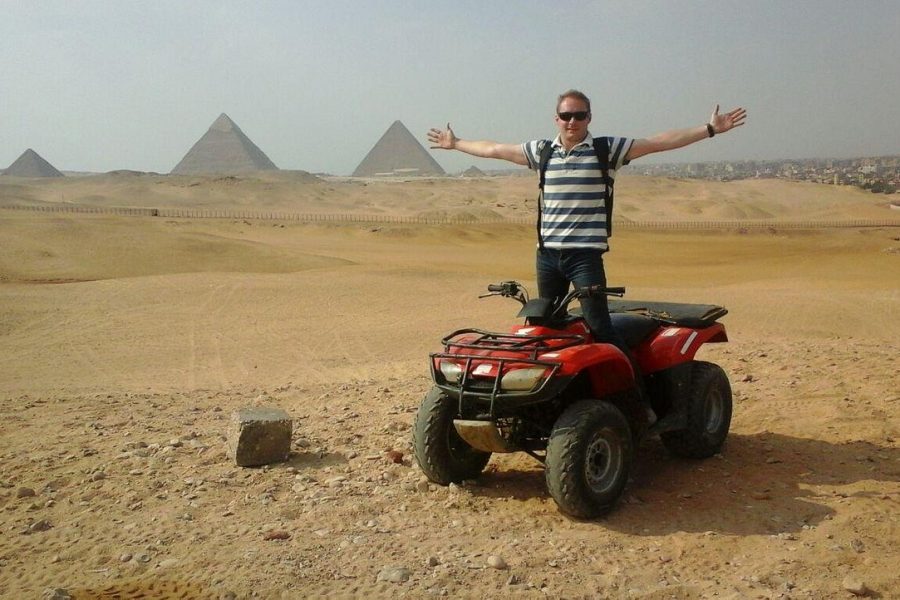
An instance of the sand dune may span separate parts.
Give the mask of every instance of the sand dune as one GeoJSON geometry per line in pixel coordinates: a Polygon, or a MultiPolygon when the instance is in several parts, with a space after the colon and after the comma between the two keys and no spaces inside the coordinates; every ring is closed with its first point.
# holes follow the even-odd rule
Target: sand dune
{"type": "Polygon", "coordinates": [[[182,221],[147,218],[127,219],[97,216],[89,218],[18,219],[17,226],[10,228],[6,240],[9,246],[0,258],[0,280],[48,282],[93,280],[195,272],[282,273],[346,264],[345,260],[336,257],[287,250],[271,243],[254,241],[240,234],[253,226],[248,222],[223,225],[214,222],[195,227],[182,221]]]}
{"type": "MultiPolygon", "coordinates": [[[[900,227],[820,230],[674,232],[621,229],[608,257],[609,282],[628,286],[628,298],[725,304],[730,342],[705,349],[702,357],[724,365],[736,394],[732,433],[721,455],[699,463],[673,458],[653,439],[642,444],[623,505],[603,520],[582,522],[564,518],[546,492],[541,466],[523,455],[495,456],[481,479],[456,490],[425,485],[410,458],[410,428],[417,405],[429,386],[427,355],[447,332],[466,325],[505,330],[518,307],[499,299],[476,299],[487,283],[515,277],[533,288],[533,227],[490,223],[443,226],[54,214],[0,209],[0,526],[4,533],[0,598],[39,597],[45,588],[64,588],[80,599],[116,594],[201,598],[383,597],[522,598],[847,598],[846,576],[862,580],[875,598],[897,596],[900,522],[900,402],[897,360],[900,350],[900,227]],[[231,411],[252,404],[279,405],[296,419],[293,451],[288,463],[265,469],[238,469],[226,459],[223,437],[231,411]],[[391,566],[410,570],[403,584],[378,579],[391,566]],[[489,555],[504,557],[504,571],[486,566],[489,555]],[[384,455],[388,448],[405,453],[399,465],[384,455]],[[271,531],[287,532],[288,539],[266,540],[271,531]]],[[[0,204],[89,201],[100,206],[201,206],[392,214],[531,214],[535,181],[525,178],[404,181],[325,181],[299,173],[235,179],[110,176],[42,182],[16,180],[0,184],[0,204]]],[[[764,181],[713,183],[625,178],[617,192],[617,203],[633,219],[757,218],[763,214],[786,220],[886,218],[878,196],[841,188],[764,181]]]]}
{"type": "MultiPolygon", "coordinates": [[[[249,209],[302,213],[390,214],[410,216],[469,214],[477,218],[500,217],[532,217],[537,191],[534,177],[526,176],[470,178],[402,179],[395,178],[375,179],[319,178],[303,172],[259,172],[252,175],[201,177],[118,174],[37,181],[12,178],[0,182],[0,206],[11,204],[61,203],[124,207],[249,209]]],[[[617,217],[628,220],[816,220],[867,219],[900,221],[900,215],[889,209],[889,197],[853,188],[778,180],[751,180],[716,182],[632,176],[621,175],[617,184],[617,217]]]]}

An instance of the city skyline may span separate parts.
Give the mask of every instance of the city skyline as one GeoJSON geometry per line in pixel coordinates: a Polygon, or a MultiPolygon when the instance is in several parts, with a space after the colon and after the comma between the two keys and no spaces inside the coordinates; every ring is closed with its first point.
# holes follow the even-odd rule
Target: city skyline
{"type": "MultiPolygon", "coordinates": [[[[492,4],[401,2],[354,3],[272,2],[257,8],[235,3],[200,2],[187,6],[168,1],[142,6],[110,2],[6,4],[0,28],[0,49],[6,58],[0,67],[0,168],[5,168],[30,147],[62,171],[102,172],[123,169],[169,172],[219,113],[228,113],[279,168],[349,175],[393,121],[400,120],[426,147],[425,130],[451,122],[458,136],[514,142],[555,135],[553,105],[557,94],[570,87],[582,89],[594,100],[593,133],[645,137],[666,129],[702,124],[717,101],[724,110],[739,105],[749,109],[748,125],[723,137],[635,163],[835,159],[900,154],[900,81],[890,75],[900,54],[900,12],[892,2],[849,4],[830,0],[816,3],[646,2],[620,6],[563,2],[548,6],[534,2],[492,4]]],[[[430,151],[447,172],[502,168],[503,164],[448,152],[430,151]]]]}

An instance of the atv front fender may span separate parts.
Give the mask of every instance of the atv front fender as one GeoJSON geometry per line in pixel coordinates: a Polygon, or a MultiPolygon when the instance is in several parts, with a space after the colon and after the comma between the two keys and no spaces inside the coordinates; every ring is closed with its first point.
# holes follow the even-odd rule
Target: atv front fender
{"type": "Polygon", "coordinates": [[[571,347],[556,353],[544,353],[541,358],[561,361],[560,375],[568,375],[573,376],[583,372],[587,373],[595,397],[599,398],[614,393],[629,389],[634,386],[634,373],[631,363],[622,351],[612,344],[596,343],[571,347]]]}

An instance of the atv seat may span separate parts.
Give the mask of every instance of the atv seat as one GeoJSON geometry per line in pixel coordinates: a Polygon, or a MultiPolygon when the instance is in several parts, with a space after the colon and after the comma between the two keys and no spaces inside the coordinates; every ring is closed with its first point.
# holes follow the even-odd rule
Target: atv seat
{"type": "Polygon", "coordinates": [[[681,326],[702,329],[712,325],[728,312],[724,307],[713,305],[661,302],[653,302],[626,300],[610,299],[608,303],[611,316],[618,314],[632,314],[645,315],[660,322],[681,326]]]}
{"type": "MultiPolygon", "coordinates": [[[[686,327],[702,329],[713,325],[717,319],[728,313],[726,308],[715,305],[637,301],[609,299],[608,304],[613,327],[629,348],[633,348],[641,342],[661,324],[671,324],[686,327]]],[[[582,316],[581,307],[576,306],[569,310],[570,315],[582,316]]]]}
{"type": "Polygon", "coordinates": [[[649,335],[659,327],[659,322],[648,316],[640,314],[628,313],[611,313],[610,316],[613,328],[615,331],[625,343],[628,348],[634,348],[639,344],[649,335]]]}

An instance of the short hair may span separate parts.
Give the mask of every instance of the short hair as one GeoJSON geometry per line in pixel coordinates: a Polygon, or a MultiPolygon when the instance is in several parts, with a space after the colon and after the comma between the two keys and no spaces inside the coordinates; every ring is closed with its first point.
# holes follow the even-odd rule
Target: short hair
{"type": "Polygon", "coordinates": [[[586,104],[587,110],[590,114],[591,110],[591,106],[590,99],[581,91],[573,89],[569,89],[558,96],[556,109],[558,113],[559,107],[563,100],[567,98],[574,98],[580,100],[586,104]]]}

